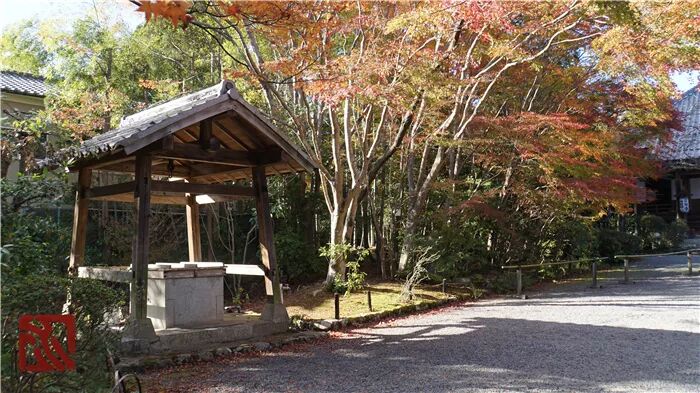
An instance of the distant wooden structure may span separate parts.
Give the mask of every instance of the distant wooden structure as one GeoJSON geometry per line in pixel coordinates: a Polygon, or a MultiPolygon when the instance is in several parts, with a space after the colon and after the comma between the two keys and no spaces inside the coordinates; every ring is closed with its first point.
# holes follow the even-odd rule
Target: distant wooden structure
{"type": "MultiPolygon", "coordinates": [[[[28,120],[35,116],[37,111],[44,109],[46,96],[48,89],[43,77],[4,69],[0,74],[0,101],[2,101],[1,110],[2,121],[0,123],[0,132],[6,136],[24,132],[20,130],[15,130],[12,125],[16,121],[28,120]]],[[[25,162],[25,156],[2,162],[0,169],[0,177],[6,178],[10,181],[15,181],[19,173],[24,173],[26,166],[30,163],[25,162]]],[[[43,132],[41,137],[46,138],[49,133],[43,132]]],[[[34,152],[39,156],[45,152],[34,152]]]]}
{"type": "Polygon", "coordinates": [[[242,98],[232,82],[224,80],[220,84],[147,109],[123,119],[118,128],[84,142],[78,150],[70,169],[78,172],[78,189],[75,202],[69,273],[75,274],[84,260],[89,200],[104,200],[134,203],[136,218],[132,257],[131,321],[128,334],[137,338],[154,337],[154,329],[147,316],[147,289],[149,254],[149,218],[152,204],[178,204],[186,206],[189,260],[194,262],[202,260],[198,197],[214,202],[244,198],[255,198],[262,260],[265,270],[265,286],[268,300],[262,315],[263,319],[278,322],[287,318],[286,309],[282,306],[266,176],[316,170],[309,158],[269,123],[261,113],[242,98]],[[122,183],[91,187],[92,171],[107,171],[134,175],[134,180],[122,183]],[[252,187],[222,183],[252,178],[252,187]]]}
{"type": "Polygon", "coordinates": [[[647,180],[644,185],[655,193],[655,199],[641,204],[637,207],[637,212],[658,215],[669,221],[680,218],[685,220],[694,233],[700,233],[700,84],[688,91],[678,100],[673,105],[681,116],[682,130],[672,130],[672,142],[658,151],[658,159],[661,160],[667,176],[653,180],[647,180]],[[687,211],[683,211],[680,201],[685,198],[687,202],[687,211]]]}

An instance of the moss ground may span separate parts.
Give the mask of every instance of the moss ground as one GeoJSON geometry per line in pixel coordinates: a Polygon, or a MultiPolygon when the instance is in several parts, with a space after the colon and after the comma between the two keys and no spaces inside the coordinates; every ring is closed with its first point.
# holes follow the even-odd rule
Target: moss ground
{"type": "MultiPolygon", "coordinates": [[[[395,282],[373,282],[368,284],[366,288],[361,291],[345,295],[340,294],[340,310],[341,318],[356,317],[395,309],[407,304],[400,301],[401,288],[402,284],[395,282]],[[372,303],[373,308],[371,312],[368,307],[367,291],[371,291],[372,303]]],[[[312,286],[304,287],[290,293],[285,294],[285,303],[290,316],[302,316],[307,319],[325,319],[334,317],[334,298],[333,294],[321,289],[320,283],[312,286]]],[[[421,286],[414,291],[415,295],[412,304],[445,299],[458,294],[466,294],[466,289],[449,287],[446,294],[442,293],[440,284],[433,286],[421,286]]]]}

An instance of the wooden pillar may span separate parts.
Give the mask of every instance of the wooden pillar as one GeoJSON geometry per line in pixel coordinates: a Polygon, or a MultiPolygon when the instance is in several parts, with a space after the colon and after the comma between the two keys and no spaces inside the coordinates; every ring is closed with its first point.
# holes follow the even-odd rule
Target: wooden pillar
{"type": "Polygon", "coordinates": [[[255,192],[257,219],[259,231],[259,240],[262,262],[266,269],[265,283],[267,298],[267,303],[262,315],[263,319],[275,322],[285,322],[288,318],[287,312],[282,303],[273,234],[272,221],[270,211],[267,181],[264,167],[254,167],[252,171],[253,177],[253,187],[255,192]]]}
{"type": "Polygon", "coordinates": [[[91,186],[91,180],[92,170],[88,168],[80,168],[78,178],[78,187],[75,200],[72,233],[70,258],[68,271],[70,275],[77,276],[78,267],[82,265],[84,261],[85,253],[86,235],[88,215],[88,204],[89,200],[85,198],[86,190],[91,186]]]}
{"type": "Polygon", "coordinates": [[[201,235],[199,213],[199,207],[196,201],[196,197],[193,195],[188,195],[187,198],[186,211],[187,231],[188,239],[189,261],[192,262],[202,261],[201,235]]]}
{"type": "Polygon", "coordinates": [[[150,207],[151,179],[151,156],[144,154],[136,155],[135,174],[135,198],[134,203],[136,222],[135,235],[133,244],[132,259],[132,268],[134,272],[134,281],[132,285],[131,295],[132,307],[132,317],[140,325],[145,322],[150,322],[147,317],[147,289],[149,254],[149,225],[151,206],[150,207]]]}
{"type": "Polygon", "coordinates": [[[267,273],[265,277],[265,281],[266,293],[268,297],[268,302],[279,302],[278,298],[274,300],[275,292],[275,281],[279,281],[276,275],[276,254],[274,244],[272,222],[270,214],[269,199],[266,177],[264,167],[253,167],[253,187],[255,192],[257,220],[259,232],[259,242],[260,246],[262,263],[266,267],[267,273]]]}
{"type": "Polygon", "coordinates": [[[592,263],[591,267],[592,277],[592,283],[591,288],[598,288],[597,279],[597,262],[594,260],[592,263]]]}

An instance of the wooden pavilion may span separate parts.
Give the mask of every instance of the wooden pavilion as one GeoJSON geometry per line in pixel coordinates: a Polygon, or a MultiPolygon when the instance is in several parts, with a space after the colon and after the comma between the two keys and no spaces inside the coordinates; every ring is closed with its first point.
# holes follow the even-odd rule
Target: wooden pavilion
{"type": "Polygon", "coordinates": [[[198,198],[207,195],[209,202],[255,197],[267,300],[262,319],[277,322],[286,321],[288,315],[281,301],[266,176],[316,170],[314,165],[305,154],[286,138],[255,108],[243,99],[231,81],[224,80],[220,84],[152,107],[123,119],[118,128],[83,142],[70,169],[78,172],[78,188],[75,202],[69,273],[76,274],[84,260],[89,200],[104,200],[134,203],[136,224],[132,250],[131,281],[131,314],[128,330],[130,337],[148,339],[155,335],[152,323],[147,316],[147,289],[149,254],[149,218],[152,204],[178,204],[186,206],[189,261],[202,260],[198,198]],[[107,171],[134,175],[134,181],[91,187],[92,171],[107,171]],[[252,187],[225,183],[252,178],[252,187]]]}

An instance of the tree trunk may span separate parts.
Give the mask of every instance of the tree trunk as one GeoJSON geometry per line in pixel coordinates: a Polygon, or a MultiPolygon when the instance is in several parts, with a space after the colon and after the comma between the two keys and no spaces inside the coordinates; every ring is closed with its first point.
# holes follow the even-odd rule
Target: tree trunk
{"type": "Polygon", "coordinates": [[[409,202],[406,220],[404,226],[404,239],[401,248],[398,268],[399,272],[404,271],[409,264],[411,255],[415,247],[415,238],[417,231],[418,218],[424,213],[430,186],[437,175],[443,167],[445,163],[444,157],[446,152],[443,147],[439,147],[429,172],[421,182],[418,191],[413,193],[413,196],[409,198],[409,202]]]}
{"type": "Polygon", "coordinates": [[[345,272],[346,264],[345,258],[337,254],[337,247],[345,243],[344,235],[345,225],[341,224],[346,220],[337,211],[332,213],[331,212],[330,227],[330,239],[329,246],[331,249],[331,257],[329,262],[327,274],[325,282],[327,284],[334,282],[336,276],[339,275],[344,276],[345,272]]]}

